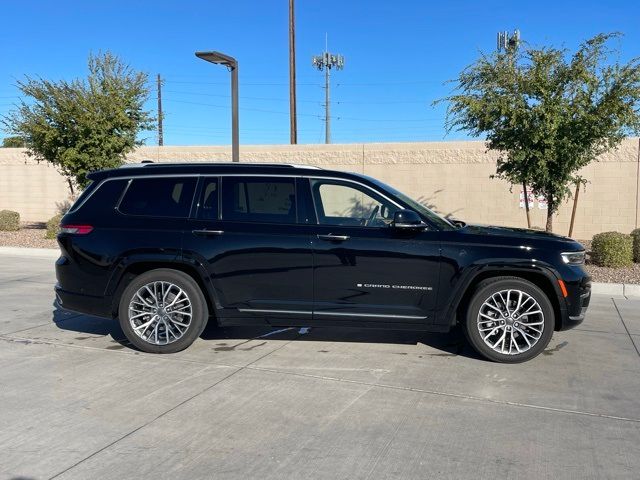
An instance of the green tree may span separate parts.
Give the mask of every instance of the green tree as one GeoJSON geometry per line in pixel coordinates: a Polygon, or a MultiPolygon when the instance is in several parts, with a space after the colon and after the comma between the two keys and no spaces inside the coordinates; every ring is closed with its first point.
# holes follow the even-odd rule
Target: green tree
{"type": "Polygon", "coordinates": [[[88,78],[69,81],[52,81],[27,77],[17,83],[23,98],[19,107],[2,120],[7,131],[24,139],[28,154],[37,160],[51,163],[66,177],[72,194],[75,186],[84,187],[87,182],[86,174],[96,170],[117,167],[123,163],[126,154],[145,141],[139,139],[140,132],[153,129],[155,120],[143,107],[149,93],[147,86],[147,74],[133,70],[109,52],[95,56],[90,54],[88,62],[88,78]]]}
{"type": "Polygon", "coordinates": [[[3,139],[2,144],[2,148],[22,148],[26,145],[24,141],[21,137],[17,136],[10,136],[12,137],[7,137],[3,139]]]}
{"type": "Polygon", "coordinates": [[[639,131],[640,119],[638,108],[640,97],[640,61],[636,58],[625,64],[612,60],[619,53],[607,45],[620,34],[600,34],[586,41],[571,57],[566,49],[525,47],[505,52],[482,56],[458,76],[454,93],[441,101],[448,101],[447,129],[466,130],[474,136],[485,136],[489,149],[499,152],[496,176],[518,185],[527,182],[537,194],[545,195],[548,205],[546,229],[552,231],[554,214],[571,193],[570,187],[581,180],[578,171],[603,153],[617,146],[626,135],[639,131]]]}

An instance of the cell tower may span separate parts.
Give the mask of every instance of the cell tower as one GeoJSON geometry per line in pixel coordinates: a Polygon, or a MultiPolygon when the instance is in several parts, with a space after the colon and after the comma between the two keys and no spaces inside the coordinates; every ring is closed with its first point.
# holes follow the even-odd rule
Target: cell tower
{"type": "Polygon", "coordinates": [[[499,51],[503,50],[507,52],[511,52],[515,51],[518,47],[520,42],[520,30],[514,30],[513,34],[509,35],[508,31],[498,32],[497,37],[497,50],[499,51]]]}
{"type": "Polygon", "coordinates": [[[330,124],[330,72],[333,68],[340,70],[344,68],[344,58],[342,55],[329,53],[326,45],[325,50],[321,55],[312,56],[312,65],[320,71],[324,70],[325,74],[325,143],[327,144],[331,143],[330,124]]]}

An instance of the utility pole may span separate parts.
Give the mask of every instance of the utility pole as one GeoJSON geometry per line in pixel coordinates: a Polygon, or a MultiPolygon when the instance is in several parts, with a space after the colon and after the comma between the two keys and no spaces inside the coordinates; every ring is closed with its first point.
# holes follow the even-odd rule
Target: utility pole
{"type": "Polygon", "coordinates": [[[157,76],[157,92],[158,114],[158,145],[163,147],[163,119],[162,102],[162,98],[161,89],[162,83],[160,73],[157,76]]]}
{"type": "MultiPolygon", "coordinates": [[[[514,69],[516,68],[515,61],[515,55],[520,43],[520,30],[514,30],[513,34],[510,35],[507,31],[498,32],[497,37],[497,51],[504,51],[510,55],[514,69]]],[[[526,179],[522,179],[522,184],[528,229],[531,228],[530,209],[528,192],[527,188],[526,179]]]]}
{"type": "Polygon", "coordinates": [[[337,54],[335,55],[328,52],[327,40],[325,43],[325,50],[321,55],[313,56],[311,64],[319,70],[325,72],[325,144],[331,143],[330,116],[330,70],[333,68],[340,70],[344,68],[344,56],[337,54]]]}
{"type": "Polygon", "coordinates": [[[295,54],[295,28],[294,5],[295,0],[289,0],[289,52],[290,86],[290,144],[297,144],[297,124],[296,101],[296,87],[295,54]]]}

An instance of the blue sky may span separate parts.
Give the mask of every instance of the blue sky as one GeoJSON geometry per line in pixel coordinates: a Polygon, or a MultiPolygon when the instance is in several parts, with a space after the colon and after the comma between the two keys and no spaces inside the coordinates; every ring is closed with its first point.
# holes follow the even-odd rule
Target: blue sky
{"type": "MultiPolygon", "coordinates": [[[[442,84],[476,59],[480,51],[494,50],[496,31],[521,29],[523,39],[535,45],[554,44],[574,48],[583,40],[599,32],[621,31],[626,35],[619,43],[622,61],[640,55],[640,4],[636,1],[500,1],[352,0],[296,0],[299,143],[324,143],[324,76],[311,67],[311,56],[322,52],[327,33],[330,51],[345,55],[345,69],[334,73],[332,80],[332,143],[451,140],[466,137],[463,133],[444,134],[444,106],[432,107],[431,102],[446,95],[452,86],[442,84]]],[[[3,2],[3,26],[0,30],[0,116],[11,109],[18,93],[14,82],[25,74],[54,79],[85,76],[88,52],[109,50],[154,78],[159,72],[165,80],[163,95],[165,114],[165,145],[230,144],[229,72],[195,58],[195,50],[218,50],[234,56],[240,61],[240,139],[243,144],[289,143],[288,90],[288,0],[180,1],[41,1],[3,2]]],[[[146,135],[148,145],[157,142],[154,131],[146,135]]],[[[155,90],[147,106],[155,110],[155,90]]]]}

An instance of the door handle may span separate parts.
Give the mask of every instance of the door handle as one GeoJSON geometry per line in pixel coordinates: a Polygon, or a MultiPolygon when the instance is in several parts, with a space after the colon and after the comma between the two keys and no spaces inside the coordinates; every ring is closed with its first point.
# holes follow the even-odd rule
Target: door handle
{"type": "Polygon", "coordinates": [[[318,234],[316,238],[327,241],[345,241],[350,239],[350,236],[346,235],[342,235],[328,234],[324,235],[322,234],[318,234]]]}
{"type": "Polygon", "coordinates": [[[222,230],[214,230],[203,229],[199,230],[193,230],[192,233],[196,235],[205,236],[218,236],[223,234],[225,232],[222,230]]]}

